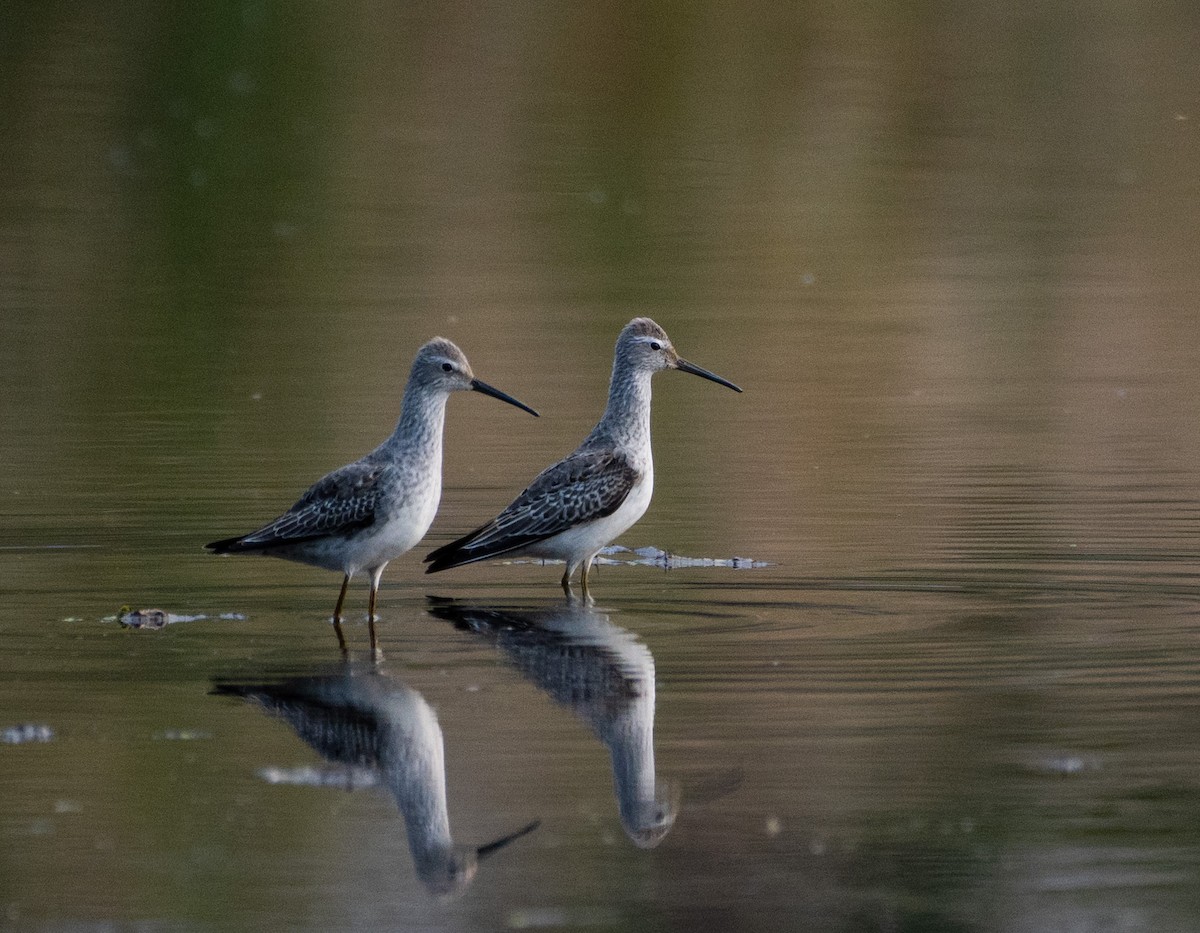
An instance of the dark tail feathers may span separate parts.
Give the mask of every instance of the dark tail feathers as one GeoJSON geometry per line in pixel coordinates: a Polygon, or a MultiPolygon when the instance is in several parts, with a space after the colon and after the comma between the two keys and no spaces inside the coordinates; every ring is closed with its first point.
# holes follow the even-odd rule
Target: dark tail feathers
{"type": "Polygon", "coordinates": [[[245,549],[242,536],[219,540],[207,544],[203,546],[217,554],[235,553],[245,549]]]}

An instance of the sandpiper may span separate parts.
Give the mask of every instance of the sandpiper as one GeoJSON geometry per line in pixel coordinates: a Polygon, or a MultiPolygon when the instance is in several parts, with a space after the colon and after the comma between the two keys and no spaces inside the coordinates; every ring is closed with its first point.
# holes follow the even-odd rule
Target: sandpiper
{"type": "Polygon", "coordinates": [[[469,534],[431,552],[425,559],[430,573],[499,556],[527,556],[564,560],[567,565],[561,581],[565,593],[571,595],[570,580],[575,570],[582,566],[581,581],[584,597],[588,597],[588,574],[596,552],[627,530],[644,514],[652,498],[653,480],[650,423],[652,375],[660,370],[675,369],[708,379],[741,393],[740,387],[679,357],[664,330],[650,318],[637,318],[627,324],[618,337],[606,411],[597,425],[573,453],[541,472],[526,489],[495,518],[469,534]]]}
{"type": "Polygon", "coordinates": [[[434,710],[419,692],[374,668],[348,667],[325,674],[246,682],[217,681],[213,693],[256,701],[263,709],[287,722],[301,739],[328,761],[353,768],[376,780],[391,793],[404,820],[416,874],[432,893],[447,897],[458,895],[470,885],[482,860],[538,828],[538,820],[482,846],[467,846],[454,843],[447,804],[447,781],[443,735],[434,710]]]}
{"type": "Polygon", "coordinates": [[[370,575],[368,615],[372,653],[376,651],[375,608],[380,577],[388,562],[412,548],[425,535],[436,513],[441,495],[443,428],[447,398],[452,391],[473,390],[497,398],[537,416],[532,408],[476,378],[465,355],[454,343],[439,336],[422,346],[416,355],[403,396],[400,419],[392,435],[369,454],[326,475],[307,490],[287,512],[254,532],[205,545],[217,554],[238,553],[269,555],[342,572],[344,577],[332,618],[342,651],[347,648],[340,624],[343,604],[351,578],[362,569],[370,575]]]}
{"type": "Polygon", "coordinates": [[[678,782],[660,779],[655,766],[654,726],[656,681],[654,659],[648,647],[631,632],[613,623],[609,615],[577,600],[567,600],[565,605],[532,609],[474,606],[451,600],[433,599],[428,613],[493,642],[522,675],[585,722],[609,751],[620,818],[627,835],[639,848],[653,848],[661,842],[675,822],[681,800],[678,782]]]}

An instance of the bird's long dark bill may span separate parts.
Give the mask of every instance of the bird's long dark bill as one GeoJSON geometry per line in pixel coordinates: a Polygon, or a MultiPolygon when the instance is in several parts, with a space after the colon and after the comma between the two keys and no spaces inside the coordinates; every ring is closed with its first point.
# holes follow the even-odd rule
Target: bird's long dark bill
{"type": "Polygon", "coordinates": [[[513,833],[477,848],[476,852],[478,859],[483,859],[525,835],[529,834],[540,826],[540,820],[536,820],[513,833]]]}
{"type": "Polygon", "coordinates": [[[539,413],[535,410],[514,398],[478,379],[473,379],[470,387],[474,390],[508,403],[525,411],[535,416],[539,416],[539,413]]]}
{"type": "Polygon", "coordinates": [[[709,380],[729,388],[740,393],[744,390],[729,381],[713,373],[686,361],[682,359],[678,359],[675,365],[677,369],[709,380]]]}

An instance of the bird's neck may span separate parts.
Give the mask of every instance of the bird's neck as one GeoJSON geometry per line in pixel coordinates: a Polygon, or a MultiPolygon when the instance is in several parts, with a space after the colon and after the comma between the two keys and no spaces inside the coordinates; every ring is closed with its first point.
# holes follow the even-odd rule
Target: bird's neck
{"type": "Polygon", "coordinates": [[[641,810],[655,800],[657,786],[653,735],[654,731],[655,685],[652,666],[647,677],[640,682],[641,694],[608,723],[600,736],[610,749],[615,790],[622,816],[628,825],[636,825],[640,820],[641,810]]]}
{"type": "Polygon", "coordinates": [[[626,366],[618,359],[614,364],[607,405],[604,415],[592,434],[627,447],[648,450],[650,445],[651,372],[626,366]]]}
{"type": "Polygon", "coordinates": [[[410,704],[404,707],[400,726],[393,731],[393,740],[383,762],[386,782],[404,818],[410,849],[419,866],[436,866],[453,845],[447,806],[445,762],[443,736],[434,711],[423,698],[413,692],[414,696],[410,704]]]}
{"type": "Polygon", "coordinates": [[[436,459],[440,461],[447,397],[446,393],[428,393],[410,388],[405,393],[402,403],[401,415],[395,430],[384,446],[392,456],[417,457],[423,459],[436,459]]]}

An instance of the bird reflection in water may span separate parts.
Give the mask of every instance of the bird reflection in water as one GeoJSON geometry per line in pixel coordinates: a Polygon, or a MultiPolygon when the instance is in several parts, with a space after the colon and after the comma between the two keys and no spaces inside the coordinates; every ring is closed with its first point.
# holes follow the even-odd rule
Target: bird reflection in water
{"type": "Polygon", "coordinates": [[[679,807],[679,793],[676,784],[656,780],[653,738],[655,703],[655,670],[653,657],[647,647],[631,632],[613,624],[608,615],[574,599],[549,609],[516,609],[472,606],[449,600],[433,600],[429,613],[491,640],[526,678],[584,721],[610,751],[615,791],[623,829],[638,847],[652,848],[660,843],[673,826],[679,807]]]}
{"type": "Polygon", "coordinates": [[[392,794],[405,821],[409,845],[419,879],[434,895],[455,896],[470,886],[481,860],[537,828],[538,821],[480,847],[457,845],[452,841],[447,805],[443,735],[434,711],[419,692],[371,667],[345,663],[333,674],[247,682],[217,682],[213,693],[247,698],[288,723],[302,740],[331,762],[371,770],[392,794]]]}

